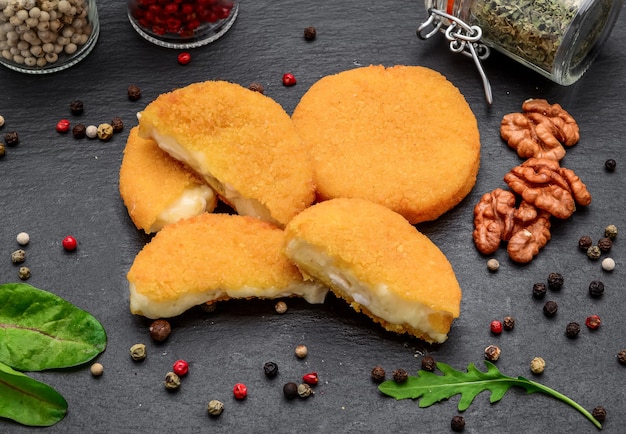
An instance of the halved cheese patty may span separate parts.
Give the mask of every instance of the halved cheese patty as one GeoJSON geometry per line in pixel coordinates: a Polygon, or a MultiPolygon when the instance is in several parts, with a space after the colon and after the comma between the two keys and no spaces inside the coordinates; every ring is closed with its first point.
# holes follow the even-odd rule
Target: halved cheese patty
{"type": "Polygon", "coordinates": [[[305,276],[309,276],[330,287],[337,296],[346,300],[356,311],[364,313],[390,331],[410,334],[431,343],[445,341],[453,320],[459,316],[460,310],[461,290],[451,265],[442,252],[427,237],[416,230],[405,218],[383,206],[365,200],[340,198],[318,203],[299,214],[285,227],[285,253],[300,269],[305,276]]]}
{"type": "Polygon", "coordinates": [[[479,167],[480,153],[479,133],[475,117],[460,91],[442,75],[428,68],[413,66],[369,66],[346,71],[320,79],[306,92],[293,112],[292,119],[312,158],[318,198],[322,200],[340,197],[361,198],[383,205],[401,214],[413,224],[435,219],[458,204],[473,189],[479,167]]]}
{"type": "Polygon", "coordinates": [[[301,296],[311,303],[322,303],[328,289],[315,282],[305,282],[301,274],[282,252],[284,237],[283,229],[251,217],[234,215],[205,213],[164,227],[137,255],[127,275],[129,283],[131,312],[151,318],[173,317],[196,305],[234,298],[273,298],[289,296],[301,296]]]}
{"type": "Polygon", "coordinates": [[[217,205],[217,197],[212,189],[192,171],[160,149],[153,140],[139,137],[137,127],[133,127],[129,134],[120,170],[119,186],[120,194],[135,226],[147,233],[156,232],[166,225],[177,221],[182,218],[190,217],[205,212],[212,212],[217,205]]]}
{"type": "Polygon", "coordinates": [[[253,216],[283,226],[294,216],[311,204],[315,198],[312,168],[303,144],[296,132],[289,116],[280,105],[270,98],[236,84],[222,81],[209,81],[193,84],[161,95],[138,114],[140,136],[154,139],[161,148],[177,159],[184,162],[207,181],[217,192],[222,199],[233,207],[239,214],[253,216]]]}

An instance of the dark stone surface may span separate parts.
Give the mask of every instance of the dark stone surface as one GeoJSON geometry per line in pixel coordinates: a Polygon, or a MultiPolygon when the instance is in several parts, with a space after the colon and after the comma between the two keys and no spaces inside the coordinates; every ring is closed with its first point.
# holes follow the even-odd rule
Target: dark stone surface
{"type": "MultiPolygon", "coordinates": [[[[460,397],[421,410],[413,400],[397,401],[379,394],[369,375],[374,365],[417,372],[426,353],[461,370],[475,362],[482,370],[483,348],[494,343],[503,349],[498,365],[505,374],[529,376],[573,398],[589,411],[599,404],[606,408],[605,433],[623,432],[626,367],[617,363],[616,352],[626,347],[624,317],[624,245],[619,234],[610,254],[618,262],[615,270],[608,274],[577,249],[578,238],[586,233],[598,240],[609,223],[625,231],[624,112],[626,94],[623,14],[597,61],[579,83],[562,88],[496,53],[484,64],[493,86],[494,105],[485,105],[481,83],[471,61],[449,52],[443,38],[423,42],[414,33],[426,15],[422,1],[242,1],[239,19],[228,34],[208,47],[192,50],[192,63],[182,67],[176,60],[178,52],[150,45],[136,34],[126,19],[125,2],[99,1],[101,36],[95,49],[84,61],[68,70],[45,76],[30,76],[0,68],[0,112],[7,120],[0,132],[19,131],[21,143],[0,160],[0,248],[3,253],[0,282],[17,281],[17,268],[10,261],[10,253],[19,247],[14,238],[21,230],[30,233],[26,265],[32,269],[31,285],[54,292],[95,315],[108,330],[108,349],[96,359],[106,367],[103,377],[92,378],[87,365],[73,369],[31,374],[55,387],[70,402],[67,418],[44,432],[82,433],[183,432],[377,432],[448,432],[460,397]],[[163,345],[151,343],[147,329],[150,321],[129,314],[126,272],[148,238],[134,229],[118,193],[118,172],[127,133],[136,122],[135,114],[160,93],[200,80],[223,79],[246,85],[257,80],[265,86],[265,92],[291,113],[304,92],[322,76],[369,64],[423,65],[438,70],[460,88],[477,116],[483,144],[480,175],[472,193],[457,207],[434,222],[418,226],[448,255],[464,292],[461,317],[454,323],[448,342],[437,347],[386,332],[332,297],[321,307],[290,299],[287,314],[275,314],[272,301],[225,302],[209,315],[195,309],[173,320],[173,333],[163,345]],[[502,249],[494,255],[502,263],[498,272],[487,272],[486,259],[475,250],[471,239],[473,206],[484,192],[503,186],[502,176],[521,161],[498,137],[502,115],[519,110],[524,99],[538,97],[563,105],[580,124],[581,138],[561,163],[579,174],[593,195],[592,205],[575,213],[568,221],[553,223],[552,240],[530,265],[513,264],[502,249]],[[55,132],[56,121],[64,117],[87,124],[108,122],[117,115],[125,121],[125,129],[108,142],[75,138],[55,132]],[[566,281],[561,291],[546,294],[560,304],[557,316],[549,319],[541,313],[544,302],[531,297],[533,283],[545,282],[550,271],[562,273],[566,281]],[[314,370],[321,376],[312,399],[287,401],[282,396],[282,385],[314,370]],[[190,371],[177,394],[167,393],[162,380],[174,361],[182,357],[190,363],[190,371]],[[565,327],[572,320],[582,324],[589,314],[599,314],[604,324],[594,333],[584,327],[577,339],[566,339],[565,327]],[[489,322],[507,315],[515,316],[516,328],[499,336],[490,335],[489,322]],[[134,364],[127,350],[139,341],[148,344],[148,359],[134,364]],[[227,407],[218,419],[207,418],[206,405],[212,399],[221,399],[227,407]],[[528,366],[534,356],[542,356],[548,365],[541,377],[533,377],[528,366]],[[248,384],[249,397],[240,403],[232,397],[232,386],[239,381],[248,384]],[[602,298],[592,299],[587,291],[591,280],[603,280],[606,290],[602,298]],[[70,233],[80,241],[78,251],[64,253],[60,240],[70,233]],[[276,379],[264,378],[263,362],[278,362],[280,373],[276,379]],[[136,84],[143,90],[140,101],[128,101],[127,85],[136,84]],[[68,105],[77,98],[84,102],[84,115],[75,118],[68,105]],[[289,89],[280,83],[284,72],[293,72],[299,83],[289,89]],[[307,43],[301,34],[307,25],[317,27],[317,40],[307,43]],[[295,359],[294,348],[303,342],[310,350],[305,360],[295,359]],[[606,158],[616,159],[617,169],[611,174],[603,168],[606,158]]],[[[500,402],[490,405],[487,393],[480,394],[464,414],[467,433],[497,433],[594,432],[595,427],[573,408],[546,396],[511,389],[500,402]]],[[[0,432],[28,432],[26,428],[2,419],[0,432]]]]}

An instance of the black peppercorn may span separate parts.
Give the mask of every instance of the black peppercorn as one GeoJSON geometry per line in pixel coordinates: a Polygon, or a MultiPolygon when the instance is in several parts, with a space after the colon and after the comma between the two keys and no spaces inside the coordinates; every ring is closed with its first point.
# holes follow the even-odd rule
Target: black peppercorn
{"type": "Polygon", "coordinates": [[[606,411],[603,407],[599,406],[596,406],[592,411],[592,416],[599,422],[603,422],[606,418],[606,411]]]}
{"type": "Polygon", "coordinates": [[[431,356],[426,356],[422,359],[421,364],[421,366],[423,370],[430,372],[434,372],[436,368],[436,363],[435,359],[431,356]]]}
{"type": "Polygon", "coordinates": [[[617,355],[618,361],[623,364],[626,364],[626,349],[623,349],[619,351],[617,355]]]}
{"type": "Polygon", "coordinates": [[[82,101],[78,100],[75,100],[70,103],[70,110],[73,115],[77,115],[78,116],[83,114],[84,110],[84,105],[82,101]]]}
{"type": "Polygon", "coordinates": [[[261,84],[257,82],[252,82],[248,87],[248,89],[259,93],[264,94],[264,86],[261,84]]]}
{"type": "Polygon", "coordinates": [[[371,374],[371,376],[372,380],[376,383],[381,383],[385,380],[386,374],[385,370],[380,366],[376,366],[372,369],[371,374]]]}
{"type": "Polygon", "coordinates": [[[127,91],[129,100],[134,101],[138,101],[141,97],[141,91],[139,87],[135,85],[129,85],[127,91]]]}
{"type": "Polygon", "coordinates": [[[7,132],[4,137],[6,146],[12,147],[18,145],[19,141],[19,137],[17,132],[13,131],[14,132],[7,132]]]}
{"type": "Polygon", "coordinates": [[[86,126],[82,124],[77,124],[72,128],[72,132],[73,136],[77,139],[81,139],[85,137],[86,135],[86,126]]]}
{"type": "Polygon", "coordinates": [[[593,244],[592,238],[588,235],[584,235],[579,239],[578,244],[579,248],[582,250],[587,251],[593,244]]]}
{"type": "Polygon", "coordinates": [[[509,316],[505,316],[503,320],[503,326],[504,330],[509,331],[513,330],[513,329],[515,325],[515,320],[513,317],[509,316]]]}
{"type": "Polygon", "coordinates": [[[548,317],[552,317],[556,314],[558,310],[558,306],[556,302],[551,300],[546,302],[543,308],[543,310],[544,314],[548,317]]]}
{"type": "Polygon", "coordinates": [[[458,416],[454,416],[451,420],[451,427],[452,431],[456,432],[460,432],[464,430],[465,426],[465,422],[463,417],[456,415],[458,416]]]}
{"type": "Polygon", "coordinates": [[[612,241],[609,237],[604,237],[599,240],[597,244],[601,252],[607,252],[611,250],[612,245],[612,241]]]}
{"type": "Polygon", "coordinates": [[[392,372],[393,380],[397,383],[403,383],[407,381],[408,379],[408,373],[405,369],[400,368],[398,369],[397,369],[392,372]]]}
{"type": "Polygon", "coordinates": [[[316,36],[316,31],[315,27],[309,26],[304,29],[304,36],[305,40],[310,41],[311,41],[315,40],[316,36]]]}
{"type": "Polygon", "coordinates": [[[274,362],[266,362],[263,367],[265,375],[270,378],[271,378],[275,377],[278,373],[278,365],[274,362]]]}
{"type": "Polygon", "coordinates": [[[113,130],[114,133],[118,133],[122,131],[124,127],[124,125],[122,119],[118,117],[114,117],[111,122],[110,125],[112,126],[113,130]]]}
{"type": "Polygon", "coordinates": [[[557,290],[561,289],[563,285],[564,281],[564,280],[563,276],[559,273],[554,272],[549,274],[548,279],[548,286],[550,289],[557,290]]]}
{"type": "Polygon", "coordinates": [[[613,159],[607,159],[605,162],[605,169],[610,172],[613,172],[616,168],[616,161],[613,159]]]}
{"type": "Polygon", "coordinates": [[[533,286],[532,291],[533,297],[537,299],[541,299],[545,296],[547,289],[546,285],[543,283],[535,283],[533,286]]]}
{"type": "Polygon", "coordinates": [[[580,325],[575,322],[571,322],[567,324],[566,329],[566,336],[569,338],[576,338],[580,331],[580,325]]]}
{"type": "Polygon", "coordinates": [[[286,399],[293,399],[299,396],[298,391],[298,386],[296,383],[292,382],[287,382],[283,387],[283,393],[286,399]]]}
{"type": "Polygon", "coordinates": [[[168,321],[163,319],[153,321],[149,328],[150,335],[153,340],[157,342],[161,342],[166,340],[169,336],[171,332],[171,326],[168,321]]]}
{"type": "Polygon", "coordinates": [[[604,284],[600,281],[592,281],[589,285],[589,292],[591,296],[595,298],[599,297],[603,294],[604,290],[604,284]]]}

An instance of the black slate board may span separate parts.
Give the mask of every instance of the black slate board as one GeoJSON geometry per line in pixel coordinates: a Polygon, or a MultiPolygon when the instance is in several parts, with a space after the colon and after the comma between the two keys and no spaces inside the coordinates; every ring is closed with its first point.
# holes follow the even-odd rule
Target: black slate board
{"type": "MultiPolygon", "coordinates": [[[[623,430],[626,367],[617,362],[616,353],[626,346],[624,318],[624,244],[619,235],[611,252],[618,266],[608,274],[575,247],[581,234],[599,238],[608,223],[626,231],[624,212],[624,114],[626,61],[621,42],[626,36],[623,14],[596,62],[580,81],[569,87],[558,86],[495,52],[484,65],[493,87],[494,105],[487,107],[478,75],[469,59],[449,52],[443,38],[420,42],[414,32],[427,15],[422,2],[305,1],[289,0],[278,2],[242,0],[238,19],[228,34],[208,47],[192,50],[192,63],[181,67],[176,60],[178,52],[150,45],[136,34],[126,19],[125,2],[99,1],[101,36],[92,54],[72,69],[46,76],[30,76],[0,68],[0,112],[7,120],[1,132],[18,131],[22,142],[0,161],[0,248],[3,254],[0,282],[17,281],[17,269],[10,261],[10,253],[19,247],[14,237],[23,230],[31,235],[26,262],[33,274],[28,283],[57,294],[94,314],[108,330],[108,348],[97,360],[105,365],[105,374],[96,380],[87,367],[31,374],[55,387],[70,402],[67,418],[44,432],[82,433],[181,432],[449,432],[459,397],[422,410],[411,400],[397,401],[380,395],[368,375],[377,363],[389,371],[401,367],[415,373],[425,353],[462,370],[471,362],[482,368],[483,350],[489,343],[501,346],[503,353],[497,367],[510,376],[529,376],[530,359],[539,355],[547,361],[546,373],[535,379],[569,396],[588,409],[601,404],[608,412],[604,432],[617,433],[623,430]],[[291,113],[304,92],[322,76],[369,64],[423,65],[441,72],[461,90],[477,116],[483,144],[480,176],[472,193],[457,207],[434,222],[417,226],[443,250],[455,269],[464,292],[461,317],[454,323],[448,342],[438,347],[386,332],[332,297],[321,307],[290,299],[288,313],[278,316],[271,301],[226,302],[209,314],[195,309],[172,321],[174,330],[168,342],[155,346],[148,337],[148,320],[130,315],[125,274],[147,238],[134,228],[118,195],[118,172],[128,131],[136,122],[135,114],[162,92],[206,79],[226,79],[246,86],[256,80],[264,85],[267,93],[291,113]],[[502,264],[497,274],[486,271],[486,259],[475,250],[471,240],[473,206],[484,192],[503,186],[502,175],[522,161],[498,137],[502,115],[519,110],[524,99],[537,97],[560,103],[579,121],[581,142],[569,150],[562,164],[579,174],[593,195],[593,203],[565,222],[554,222],[551,242],[530,265],[516,265],[500,250],[495,256],[502,264]],[[116,115],[125,120],[125,130],[106,143],[95,140],[77,140],[54,131],[57,120],[66,117],[86,124],[106,122],[116,115]],[[564,288],[547,296],[560,304],[558,316],[545,319],[541,302],[531,299],[531,287],[554,271],[565,275],[564,288]],[[313,399],[288,402],[282,398],[282,384],[316,370],[321,379],[313,399]],[[181,357],[190,362],[190,371],[178,393],[166,393],[161,381],[173,362],[181,357]],[[589,314],[600,314],[604,324],[595,333],[584,329],[575,341],[564,337],[565,325],[572,320],[582,324],[589,314]],[[515,330],[497,337],[489,333],[489,321],[512,314],[518,321],[515,330]],[[143,363],[133,363],[127,351],[137,341],[147,343],[149,356],[143,363]],[[205,408],[210,399],[222,399],[227,408],[220,418],[208,419],[205,408]],[[608,289],[598,301],[587,295],[590,280],[602,280],[608,289]],[[249,385],[249,397],[240,403],[232,397],[232,386],[239,381],[249,385]],[[271,359],[280,365],[279,378],[266,380],[261,365],[271,359]],[[80,241],[77,252],[65,253],[60,243],[70,233],[80,241]],[[69,103],[76,98],[85,102],[85,112],[80,119],[69,114],[69,103]],[[143,96],[137,103],[127,100],[127,85],[138,84],[143,96]],[[318,40],[306,43],[301,34],[308,25],[317,27],[318,40]],[[289,89],[280,83],[284,72],[293,72],[299,83],[289,89]],[[307,344],[310,355],[303,361],[292,355],[297,344],[307,344]],[[603,170],[608,157],[618,161],[614,174],[603,170]]],[[[467,433],[595,432],[594,426],[573,409],[549,397],[510,390],[501,402],[491,405],[484,392],[464,414],[467,433]]],[[[28,428],[1,419],[0,432],[29,432],[28,428]]]]}

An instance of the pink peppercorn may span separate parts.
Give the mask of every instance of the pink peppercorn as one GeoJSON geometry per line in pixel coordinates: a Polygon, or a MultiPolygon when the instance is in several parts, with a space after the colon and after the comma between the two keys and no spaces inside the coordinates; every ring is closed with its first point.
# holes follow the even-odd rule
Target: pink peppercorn
{"type": "Polygon", "coordinates": [[[318,376],[316,372],[306,373],[302,378],[304,383],[305,383],[309,385],[317,385],[319,381],[319,380],[318,376]]]}
{"type": "Polygon", "coordinates": [[[62,241],[62,245],[65,250],[70,251],[74,251],[77,247],[77,240],[72,236],[66,236],[62,241]]]}
{"type": "Polygon", "coordinates": [[[240,400],[246,398],[248,393],[247,388],[243,383],[236,383],[233,389],[234,396],[235,398],[240,400]]]}
{"type": "Polygon", "coordinates": [[[285,73],[283,76],[282,81],[284,86],[292,86],[296,84],[297,82],[296,78],[295,77],[292,73],[285,73]]]}
{"type": "Polygon", "coordinates": [[[501,334],[502,332],[503,327],[502,326],[502,322],[498,320],[493,320],[490,324],[490,329],[493,334],[501,334]]]}
{"type": "Polygon", "coordinates": [[[592,330],[599,328],[601,324],[601,320],[599,316],[597,315],[592,315],[588,317],[587,316],[585,323],[588,328],[592,330]]]}
{"type": "Polygon", "coordinates": [[[62,119],[56,124],[56,128],[57,132],[64,133],[68,132],[70,128],[70,121],[67,119],[62,119]]]}
{"type": "Polygon", "coordinates": [[[186,65],[190,63],[191,59],[191,54],[188,52],[182,52],[178,55],[177,59],[179,64],[182,65],[186,65]]]}
{"type": "Polygon", "coordinates": [[[179,376],[185,376],[188,372],[188,370],[189,366],[187,362],[183,360],[177,360],[173,365],[173,371],[179,376]]]}

